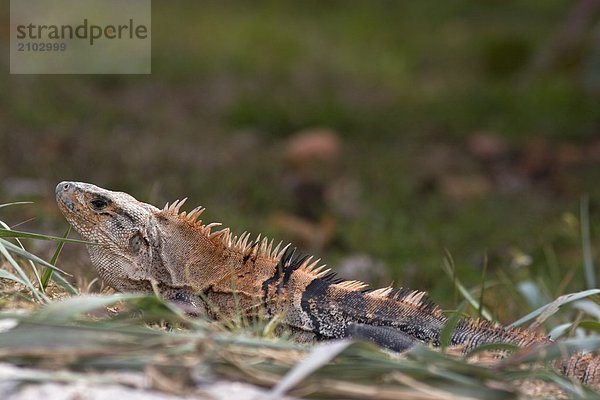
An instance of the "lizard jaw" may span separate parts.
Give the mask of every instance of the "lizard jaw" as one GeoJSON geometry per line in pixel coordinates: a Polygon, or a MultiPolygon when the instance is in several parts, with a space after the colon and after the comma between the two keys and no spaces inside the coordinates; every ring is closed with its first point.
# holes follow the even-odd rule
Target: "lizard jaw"
{"type": "Polygon", "coordinates": [[[81,212],[83,207],[82,200],[82,188],[80,187],[81,183],[76,182],[62,181],[56,187],[55,192],[57,204],[60,210],[68,221],[85,239],[89,239],[86,234],[87,229],[85,225],[90,225],[90,221],[81,222],[83,220],[87,220],[86,216],[87,212],[81,212]],[[74,217],[78,214],[79,218],[74,217]]]}

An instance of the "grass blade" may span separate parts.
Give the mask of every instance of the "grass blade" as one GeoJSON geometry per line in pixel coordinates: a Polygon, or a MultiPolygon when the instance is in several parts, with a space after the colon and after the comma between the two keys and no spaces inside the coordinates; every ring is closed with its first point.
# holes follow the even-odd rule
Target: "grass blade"
{"type": "Polygon", "coordinates": [[[600,306],[597,302],[599,298],[593,297],[595,298],[578,301],[573,304],[573,307],[600,321],[600,306]]]}
{"type": "Polygon", "coordinates": [[[484,258],[482,272],[480,288],[479,306],[478,313],[479,317],[483,316],[482,315],[482,308],[484,303],[485,285],[485,279],[487,270],[488,262],[488,256],[486,251],[484,254],[484,258]]]}
{"type": "Polygon", "coordinates": [[[33,254],[23,249],[4,239],[0,238],[0,244],[8,250],[22,257],[32,261],[39,265],[49,268],[57,272],[61,273],[65,275],[70,276],[70,274],[40,258],[33,254]]]}
{"type": "Polygon", "coordinates": [[[448,318],[442,329],[440,333],[440,348],[443,353],[445,350],[451,343],[452,335],[463,314],[465,306],[464,301],[459,308],[448,318]]]}
{"type": "Polygon", "coordinates": [[[62,275],[57,273],[53,273],[52,278],[57,284],[66,290],[69,294],[74,295],[78,295],[80,294],[78,289],[71,285],[62,275]]]}
{"type": "Polygon", "coordinates": [[[4,237],[13,238],[27,238],[45,240],[52,240],[62,242],[67,242],[93,245],[97,243],[87,241],[75,239],[68,239],[63,237],[59,237],[48,235],[37,234],[28,232],[17,231],[8,229],[0,229],[0,238],[4,237]]]}
{"type": "MultiPolygon", "coordinates": [[[[37,269],[34,263],[30,260],[28,260],[28,261],[37,281],[38,284],[41,288],[41,278],[37,269]]],[[[21,241],[17,238],[15,238],[15,240],[19,247],[25,251],[26,251],[24,246],[21,241]]],[[[7,224],[2,221],[0,221],[0,225],[4,227],[6,230],[10,230],[10,228],[7,224]]]]}
{"type": "MultiPolygon", "coordinates": [[[[0,221],[0,222],[6,229],[0,229],[0,242],[4,244],[11,251],[27,259],[30,264],[42,291],[45,291],[48,284],[48,276],[54,271],[69,275],[65,272],[55,266],[57,258],[66,241],[73,241],[65,237],[60,243],[50,264],[27,251],[19,240],[19,237],[23,237],[47,240],[54,237],[11,230],[7,225],[0,221]],[[45,267],[44,277],[40,277],[34,263],[37,263],[45,267]],[[2,236],[9,237],[14,237],[19,245],[19,247],[1,238],[2,236]]],[[[62,276],[54,273],[53,277],[56,283],[73,295],[77,295],[78,291],[62,276]]],[[[69,226],[69,233],[71,227],[69,226]]]]}
{"type": "Polygon", "coordinates": [[[10,272],[3,269],[0,269],[0,278],[7,279],[16,282],[25,286],[27,285],[22,279],[11,273],[10,272]]]}
{"type": "Polygon", "coordinates": [[[598,334],[599,332],[600,334],[600,322],[591,320],[584,320],[580,322],[579,321],[578,328],[581,328],[593,331],[598,334]]]}
{"type": "Polygon", "coordinates": [[[590,296],[595,295],[600,293],[600,289],[591,289],[583,291],[560,296],[551,303],[545,305],[537,309],[509,325],[511,327],[517,327],[535,318],[537,318],[534,324],[539,325],[559,310],[561,306],[590,296]]]}
{"type": "Polygon", "coordinates": [[[448,274],[453,280],[455,286],[464,298],[474,309],[479,311],[481,316],[485,319],[489,321],[494,320],[489,310],[479,303],[469,292],[455,275],[449,260],[445,259],[443,264],[445,270],[448,274]]]}
{"type": "Polygon", "coordinates": [[[501,351],[514,352],[520,349],[520,347],[514,344],[498,342],[499,343],[490,343],[482,344],[472,349],[465,354],[464,358],[467,359],[477,354],[483,352],[492,351],[501,351]]]}
{"type": "Polygon", "coordinates": [[[0,245],[4,246],[9,250],[18,255],[47,268],[59,273],[52,276],[56,283],[67,290],[70,294],[75,295],[79,294],[79,291],[70,284],[61,274],[70,275],[61,269],[51,264],[18,246],[17,246],[12,243],[0,238],[0,245]]]}
{"type": "Polygon", "coordinates": [[[568,356],[576,353],[594,351],[600,348],[600,337],[585,337],[583,338],[571,338],[564,340],[542,344],[527,348],[523,348],[512,356],[499,362],[500,369],[507,366],[519,366],[525,363],[540,362],[550,361],[559,358],[563,359],[568,356]]]}
{"type": "MultiPolygon", "coordinates": [[[[53,270],[49,268],[46,268],[40,281],[41,285],[43,291],[45,291],[51,278],[53,274],[53,270]]],[[[55,265],[65,243],[65,241],[61,241],[58,245],[50,261],[50,264],[55,265]]],[[[67,238],[71,231],[71,226],[69,225],[62,238],[67,238]]]]}
{"type": "Polygon", "coordinates": [[[16,272],[17,274],[22,280],[25,285],[31,292],[34,297],[39,301],[45,302],[49,302],[49,299],[43,293],[36,289],[21,267],[15,259],[10,254],[7,249],[6,244],[9,244],[22,251],[19,247],[8,242],[4,241],[0,241],[0,252],[6,259],[16,272]]]}
{"type": "Polygon", "coordinates": [[[552,328],[548,334],[548,335],[551,339],[555,340],[559,338],[571,330],[573,326],[573,323],[569,322],[570,323],[566,323],[558,325],[552,328]]]}
{"type": "Polygon", "coordinates": [[[120,301],[146,297],[142,295],[130,294],[117,294],[108,296],[80,296],[69,298],[65,300],[48,304],[30,317],[37,322],[49,321],[55,324],[69,322],[84,313],[90,312],[104,307],[111,306],[120,301]]]}
{"type": "Polygon", "coordinates": [[[0,204],[0,209],[5,207],[17,205],[32,204],[33,204],[33,202],[27,201],[22,201],[20,202],[15,202],[3,204],[0,204]]]}
{"type": "Polygon", "coordinates": [[[587,287],[589,289],[596,288],[596,280],[591,247],[589,213],[589,196],[584,196],[581,201],[580,206],[580,223],[582,243],[583,259],[583,263],[587,287]]]}
{"type": "Polygon", "coordinates": [[[303,360],[294,366],[279,382],[266,397],[265,400],[275,400],[280,398],[291,389],[307,377],[320,368],[328,363],[349,346],[353,342],[348,340],[341,340],[332,342],[318,346],[303,360]]]}
{"type": "Polygon", "coordinates": [[[551,302],[553,298],[550,298],[543,293],[540,287],[537,283],[532,280],[528,279],[520,282],[516,284],[516,288],[521,295],[525,300],[529,306],[529,309],[535,309],[540,307],[551,302]]]}

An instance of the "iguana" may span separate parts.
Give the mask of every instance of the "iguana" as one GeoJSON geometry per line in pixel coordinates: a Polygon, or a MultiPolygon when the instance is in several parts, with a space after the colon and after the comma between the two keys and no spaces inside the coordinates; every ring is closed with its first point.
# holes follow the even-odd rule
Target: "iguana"
{"type": "MultiPolygon", "coordinates": [[[[85,240],[95,243],[87,246],[93,266],[108,285],[119,291],[130,292],[151,292],[154,285],[165,298],[180,303],[189,313],[206,315],[213,318],[232,317],[240,313],[259,314],[268,319],[278,317],[286,327],[318,339],[350,337],[374,342],[393,351],[402,351],[419,342],[434,346],[440,346],[440,334],[447,320],[439,307],[426,299],[425,292],[388,287],[372,290],[363,282],[342,280],[311,257],[298,256],[290,248],[261,237],[251,240],[248,232],[235,237],[228,228],[215,230],[220,223],[204,224],[199,218],[205,209],[200,207],[188,212],[179,212],[186,199],[168,204],[162,209],[139,201],[127,193],[106,190],[91,184],[78,182],[60,182],[56,188],[56,197],[59,208],[69,222],[85,240]]],[[[458,322],[451,335],[450,344],[462,346],[466,352],[481,344],[502,342],[524,347],[550,342],[549,338],[530,330],[506,327],[481,320],[465,318],[458,322]]],[[[586,354],[575,354],[558,366],[563,373],[595,387],[600,387],[600,359],[586,354]]]]}

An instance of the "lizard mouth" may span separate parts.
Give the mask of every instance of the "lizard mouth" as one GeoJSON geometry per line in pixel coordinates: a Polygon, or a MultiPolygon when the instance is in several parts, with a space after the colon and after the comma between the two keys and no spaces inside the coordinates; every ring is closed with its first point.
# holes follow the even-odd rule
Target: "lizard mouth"
{"type": "Polygon", "coordinates": [[[75,206],[73,202],[70,198],[69,194],[72,194],[72,185],[68,182],[62,182],[57,185],[55,190],[56,198],[57,203],[63,212],[64,214],[65,209],[70,211],[74,211],[75,206]]]}
{"type": "Polygon", "coordinates": [[[67,219],[69,214],[75,212],[77,207],[73,199],[77,190],[76,185],[71,182],[63,181],[57,185],[55,191],[57,204],[67,219]]]}
{"type": "Polygon", "coordinates": [[[55,190],[56,202],[60,210],[67,220],[80,235],[87,239],[89,239],[86,234],[86,225],[90,225],[94,223],[94,221],[90,221],[88,216],[83,208],[80,197],[82,192],[81,188],[74,182],[63,181],[57,185],[55,190]]]}

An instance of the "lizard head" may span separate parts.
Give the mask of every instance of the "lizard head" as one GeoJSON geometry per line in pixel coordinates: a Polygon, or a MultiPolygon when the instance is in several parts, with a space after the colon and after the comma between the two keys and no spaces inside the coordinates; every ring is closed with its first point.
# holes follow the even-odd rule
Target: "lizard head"
{"type": "Polygon", "coordinates": [[[57,204],[68,221],[84,239],[94,244],[87,245],[91,259],[99,274],[112,286],[119,290],[135,289],[133,282],[146,279],[146,271],[152,260],[152,242],[155,237],[152,220],[154,211],[158,211],[155,207],[138,201],[127,193],[110,191],[88,183],[64,181],[58,184],[55,191],[57,204]]]}
{"type": "MultiPolygon", "coordinates": [[[[252,257],[257,258],[260,253],[270,263],[276,256],[268,256],[271,246],[265,238],[261,243],[247,244],[249,234],[233,238],[228,228],[212,233],[211,228],[221,224],[215,223],[204,225],[199,217],[205,209],[199,207],[189,212],[178,212],[185,200],[177,201],[160,209],[137,200],[129,194],[107,190],[88,183],[74,182],[60,182],[56,188],[56,198],[58,206],[68,221],[89,244],[87,246],[93,266],[108,285],[120,291],[148,292],[156,288],[166,297],[173,298],[181,294],[192,294],[203,292],[211,285],[220,281],[231,274],[231,264],[223,261],[226,254],[236,257],[244,263],[252,257]]],[[[278,245],[274,252],[280,251],[278,245]]]]}

